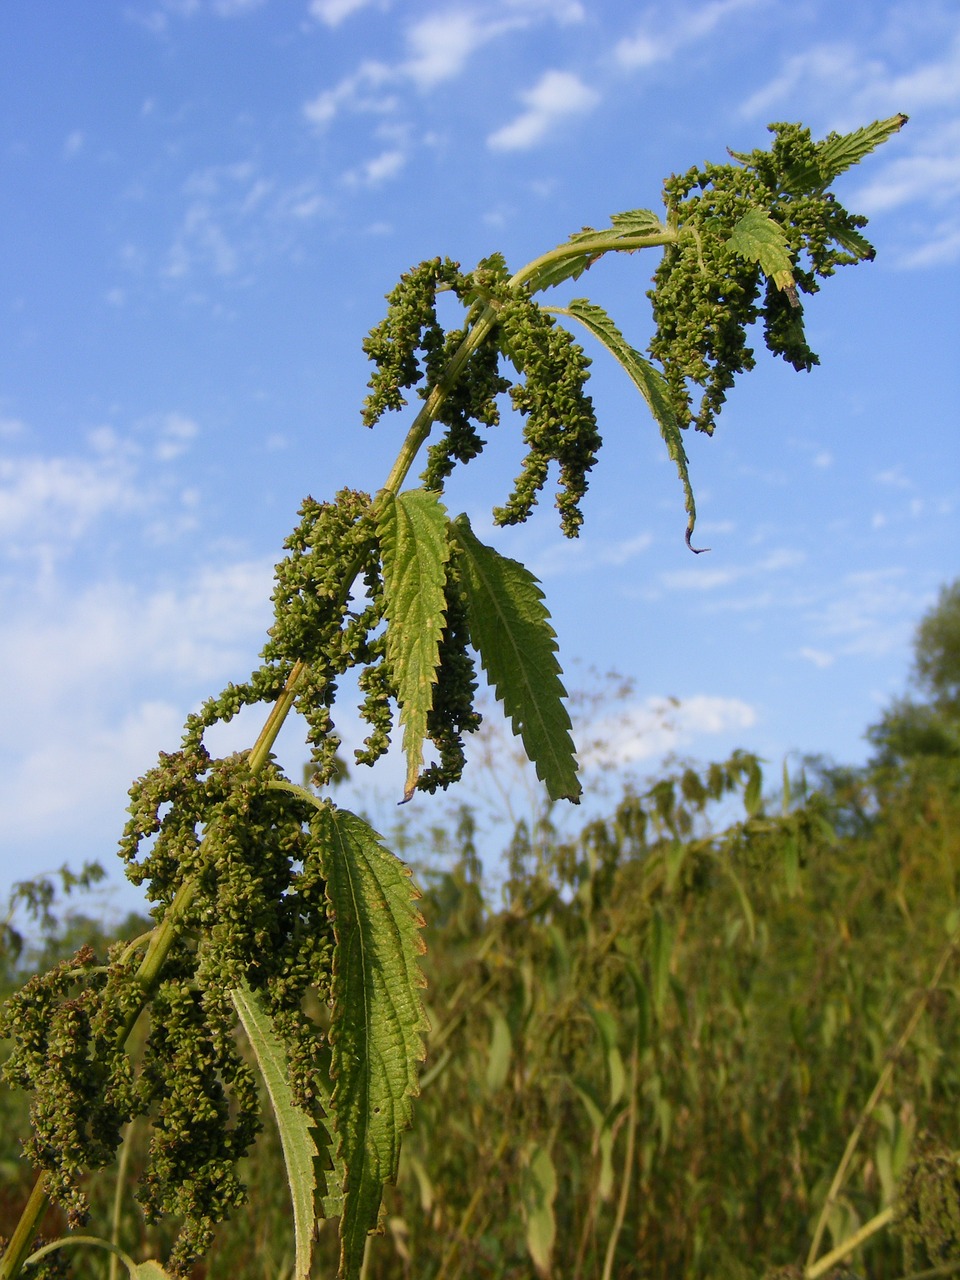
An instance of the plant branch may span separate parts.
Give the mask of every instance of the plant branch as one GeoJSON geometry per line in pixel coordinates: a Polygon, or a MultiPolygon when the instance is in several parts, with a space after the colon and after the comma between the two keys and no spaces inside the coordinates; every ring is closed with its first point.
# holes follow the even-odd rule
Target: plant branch
{"type": "Polygon", "coordinates": [[[837,1263],[847,1257],[863,1244],[870,1237],[887,1226],[895,1216],[895,1207],[889,1206],[860,1227],[856,1232],[812,1265],[808,1264],[804,1271],[804,1280],[816,1280],[837,1263]]]}

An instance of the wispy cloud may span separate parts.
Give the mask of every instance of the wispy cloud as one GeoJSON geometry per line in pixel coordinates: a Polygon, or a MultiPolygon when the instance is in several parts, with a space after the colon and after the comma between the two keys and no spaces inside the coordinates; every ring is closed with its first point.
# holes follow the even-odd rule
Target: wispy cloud
{"type": "Polygon", "coordinates": [[[407,152],[401,148],[391,148],[383,151],[360,166],[344,174],[344,181],[352,186],[375,187],[398,175],[407,163],[407,152]]]}
{"type": "Polygon", "coordinates": [[[819,605],[807,618],[815,635],[832,640],[835,651],[844,656],[879,656],[892,652],[905,645],[926,602],[920,593],[905,580],[904,572],[899,567],[846,574],[835,597],[819,605]]]}
{"type": "Polygon", "coordinates": [[[581,732],[581,740],[587,743],[579,755],[583,769],[617,767],[655,758],[693,746],[699,739],[747,730],[757,724],[757,711],[742,699],[701,694],[682,699],[652,697],[627,707],[621,712],[588,723],[581,732]]]}
{"type": "Polygon", "coordinates": [[[575,573],[591,572],[602,566],[620,567],[645,553],[653,544],[653,534],[645,533],[625,540],[604,544],[585,537],[575,540],[564,540],[553,545],[536,556],[530,564],[531,571],[540,579],[575,573]]]}
{"type": "Polygon", "coordinates": [[[331,27],[337,27],[349,17],[372,4],[372,0],[311,0],[309,11],[311,16],[331,27]]]}
{"type": "Polygon", "coordinates": [[[925,134],[910,155],[896,157],[885,165],[872,181],[858,189],[856,200],[869,214],[919,200],[946,205],[954,203],[960,193],[960,120],[955,120],[925,134]]]}
{"type": "Polygon", "coordinates": [[[383,63],[373,60],[364,60],[355,72],[343,78],[331,88],[323,91],[303,105],[303,112],[309,123],[321,128],[331,123],[342,110],[383,114],[396,110],[398,102],[395,96],[384,92],[386,87],[396,82],[397,76],[395,71],[383,63]]]}
{"type": "Polygon", "coordinates": [[[551,70],[544,73],[533,87],[519,95],[526,108],[515,119],[490,135],[486,141],[491,149],[500,151],[523,150],[533,147],[543,140],[558,123],[573,116],[585,114],[594,109],[600,100],[600,94],[586,85],[575,73],[551,70]]]}
{"type": "Polygon", "coordinates": [[[649,14],[640,25],[634,35],[623,39],[615,46],[614,55],[617,62],[626,69],[640,69],[668,61],[683,48],[706,38],[728,17],[745,9],[755,7],[762,0],[714,0],[702,7],[679,12],[667,18],[660,12],[649,14]]]}
{"type": "Polygon", "coordinates": [[[192,527],[195,519],[192,513],[193,497],[176,486],[174,473],[167,467],[185,453],[200,431],[196,421],[177,411],[146,417],[124,436],[106,424],[88,433],[86,450],[68,456],[20,452],[0,455],[0,545],[6,558],[36,560],[48,581],[51,571],[95,525],[111,518],[137,516],[145,536],[154,533],[166,542],[172,529],[192,527]]]}
{"type": "Polygon", "coordinates": [[[401,73],[410,78],[419,89],[426,90],[461,74],[472,54],[485,44],[507,31],[516,28],[520,22],[518,18],[496,20],[484,19],[470,10],[437,11],[412,25],[407,31],[408,57],[400,69],[401,73]]]}
{"type": "Polygon", "coordinates": [[[4,839],[0,854],[9,856],[17,840],[37,841],[51,822],[84,830],[86,848],[97,834],[107,841],[117,832],[128,783],[154,761],[158,748],[172,749],[177,743],[185,713],[208,687],[245,676],[268,619],[271,558],[255,561],[209,565],[175,588],[144,588],[140,583],[101,582],[76,592],[65,579],[55,592],[43,591],[0,612],[0,663],[20,677],[6,692],[0,751],[6,762],[0,778],[0,808],[4,815],[4,839]],[[161,682],[168,693],[162,701],[153,692],[161,682]],[[65,708],[69,708],[69,732],[64,733],[65,708]]]}
{"type": "Polygon", "coordinates": [[[804,563],[807,555],[799,550],[778,549],[752,564],[721,566],[716,567],[701,565],[665,573],[660,576],[660,581],[668,590],[697,591],[712,591],[746,579],[757,579],[772,573],[778,574],[804,563]]]}

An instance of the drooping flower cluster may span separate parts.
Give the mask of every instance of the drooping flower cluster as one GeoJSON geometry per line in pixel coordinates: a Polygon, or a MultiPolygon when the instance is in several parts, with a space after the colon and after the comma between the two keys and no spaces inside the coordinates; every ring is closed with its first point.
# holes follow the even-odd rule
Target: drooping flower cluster
{"type": "Polygon", "coordinates": [[[832,137],[814,144],[809,131],[797,125],[770,125],[775,137],[771,150],[734,156],[736,163],[698,167],[666,181],[664,189],[669,221],[680,233],[677,242],[665,250],[650,293],[657,328],[649,350],[664,366],[678,422],[712,434],[716,417],[737,375],[754,367],[754,353],[747,340],[747,330],[759,319],[767,347],[799,370],[808,370],[820,361],[806,341],[799,293],[810,295],[819,291],[818,279],[831,276],[837,267],[873,257],[874,250],[859,233],[867,219],[848,213],[826,188],[843,166],[830,148],[832,137]],[[781,230],[793,267],[794,287],[784,288],[764,276],[759,264],[742,258],[729,243],[739,219],[752,210],[764,210],[781,230]],[[688,382],[704,389],[698,409],[691,406],[688,382]]]}

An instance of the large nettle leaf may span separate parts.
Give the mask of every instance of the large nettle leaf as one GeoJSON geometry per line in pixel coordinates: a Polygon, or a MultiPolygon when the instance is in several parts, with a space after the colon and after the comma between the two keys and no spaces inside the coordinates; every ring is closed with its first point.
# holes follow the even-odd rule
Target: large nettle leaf
{"type": "Polygon", "coordinates": [[[419,488],[393,497],[384,504],[377,526],[382,558],[388,627],[387,634],[387,658],[396,679],[405,757],[407,761],[404,800],[410,800],[423,764],[423,749],[439,657],[439,646],[445,618],[445,565],[451,552],[446,534],[447,514],[436,494],[419,488]]]}
{"type": "Polygon", "coordinates": [[[563,701],[566,695],[562,682],[555,635],[537,579],[522,565],[478,541],[465,515],[459,515],[449,526],[461,572],[471,641],[497,695],[551,799],[567,799],[577,802],[581,793],[569,717],[563,701]]]}
{"type": "MultiPolygon", "coordinates": [[[[286,1052],[283,1040],[278,1036],[257,992],[245,986],[232,992],[233,1001],[258,1065],[271,1105],[279,1132],[293,1210],[295,1239],[295,1280],[309,1280],[312,1260],[316,1214],[315,1209],[317,1187],[316,1168],[319,1157],[316,1134],[307,1115],[295,1104],[288,1076],[286,1052]]],[[[324,1218],[339,1217],[343,1208],[340,1189],[344,1171],[336,1168],[327,1174],[327,1194],[320,1199],[324,1218]]],[[[329,1097],[323,1096],[324,1109],[329,1111],[329,1097]]]]}
{"type": "Polygon", "coordinates": [[[383,1184],[396,1179],[402,1133],[411,1124],[412,1098],[418,1091],[418,1066],[424,1055],[422,1036],[429,1028],[419,992],[425,983],[417,959],[424,949],[420,931],[424,922],[414,903],[418,895],[407,867],[382,845],[376,831],[352,813],[321,802],[313,825],[321,852],[336,945],[332,981],[331,1049],[334,1086],[331,1103],[338,1141],[337,1157],[346,1169],[340,1230],[342,1280],[358,1280],[368,1233],[377,1228],[383,1184]]]}
{"type": "Polygon", "coordinates": [[[696,507],[681,430],[673,408],[665,378],[661,371],[631,345],[604,308],[584,298],[575,298],[564,307],[546,308],[550,313],[575,319],[585,326],[596,339],[602,343],[623,368],[643,396],[656,422],[670,457],[677,469],[684,493],[685,510],[688,516],[687,535],[688,545],[696,520],[696,507]]]}

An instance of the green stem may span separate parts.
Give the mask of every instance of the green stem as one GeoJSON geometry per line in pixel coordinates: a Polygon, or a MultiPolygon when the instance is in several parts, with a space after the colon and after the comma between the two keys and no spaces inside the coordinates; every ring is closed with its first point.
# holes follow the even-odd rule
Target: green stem
{"type": "Polygon", "coordinates": [[[121,1248],[102,1238],[92,1236],[78,1235],[58,1239],[43,1246],[25,1260],[25,1264],[33,1264],[52,1252],[64,1247],[87,1246],[101,1248],[109,1252],[120,1260],[126,1268],[132,1280],[136,1277],[138,1268],[133,1259],[121,1248]]]}
{"type": "Polygon", "coordinates": [[[804,1271],[804,1280],[815,1280],[852,1253],[874,1234],[887,1226],[895,1216],[895,1208],[891,1206],[876,1215],[843,1242],[812,1265],[807,1265],[804,1271]]]}
{"type": "Polygon", "coordinates": [[[575,243],[562,245],[542,255],[519,270],[510,280],[510,287],[515,288],[532,281],[536,290],[535,279],[543,268],[566,258],[591,257],[595,260],[607,253],[621,251],[631,252],[646,248],[662,247],[677,242],[678,234],[676,229],[667,228],[656,234],[624,236],[611,241],[609,233],[598,233],[595,240],[585,239],[579,240],[575,243]]]}
{"type": "Polygon", "coordinates": [[[624,1224],[633,1174],[638,1113],[637,1097],[638,1087],[638,1047],[635,1043],[631,1056],[630,1091],[630,1103],[627,1134],[627,1145],[624,1160],[624,1168],[616,1215],[607,1246],[602,1276],[602,1280],[611,1280],[617,1244],[624,1224]]]}
{"type": "MultiPolygon", "coordinates": [[[[111,1243],[119,1250],[122,1221],[123,1196],[132,1143],[133,1123],[128,1128],[125,1140],[122,1143],[117,1168],[111,1227],[111,1243]]],[[[120,1255],[112,1253],[109,1260],[108,1280],[118,1280],[119,1275],[120,1255]]]]}
{"type": "Polygon", "coordinates": [[[17,1276],[31,1251],[34,1237],[48,1205],[45,1174],[41,1173],[38,1177],[0,1264],[0,1280],[5,1280],[9,1277],[17,1276]]]}

